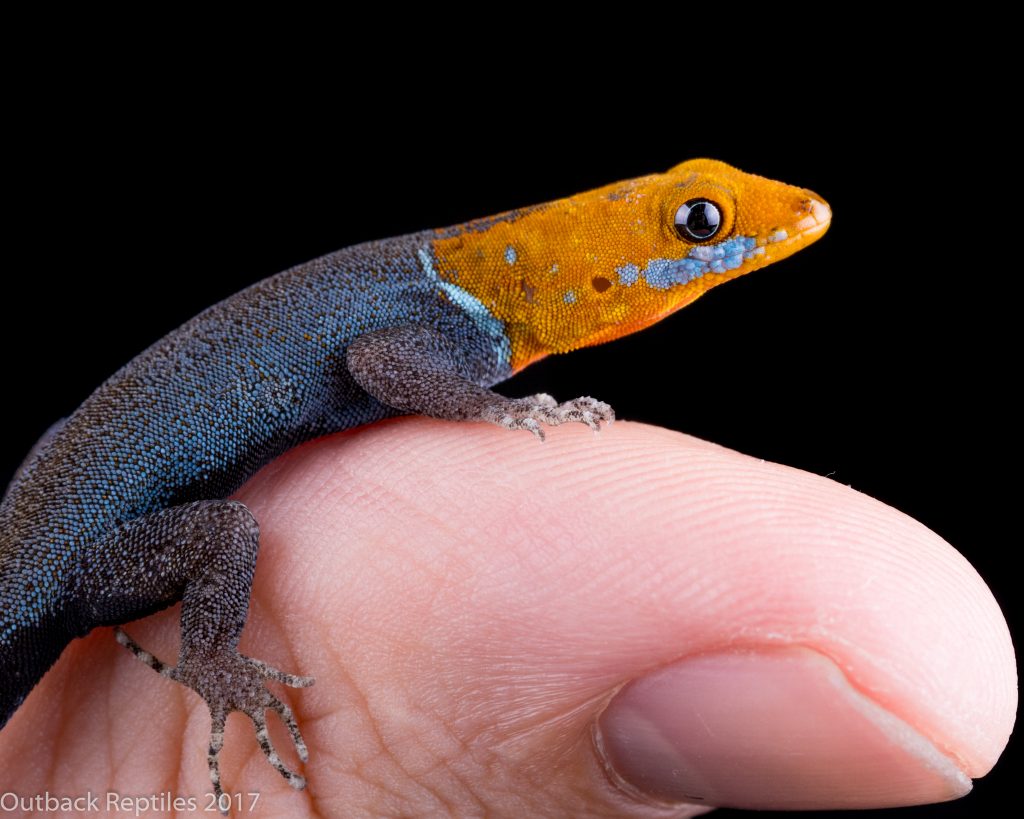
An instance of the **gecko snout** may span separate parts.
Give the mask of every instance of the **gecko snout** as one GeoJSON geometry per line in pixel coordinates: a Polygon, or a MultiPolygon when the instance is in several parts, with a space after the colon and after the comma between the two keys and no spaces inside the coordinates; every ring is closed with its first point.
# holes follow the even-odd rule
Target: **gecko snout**
{"type": "Polygon", "coordinates": [[[828,228],[831,220],[831,209],[824,199],[810,191],[805,190],[798,207],[798,219],[794,225],[795,230],[801,234],[808,236],[823,232],[828,228]]]}

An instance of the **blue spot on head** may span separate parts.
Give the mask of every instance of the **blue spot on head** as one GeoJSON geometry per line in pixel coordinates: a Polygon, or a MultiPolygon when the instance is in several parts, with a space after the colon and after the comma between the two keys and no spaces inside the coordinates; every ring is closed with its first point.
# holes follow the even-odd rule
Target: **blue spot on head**
{"type": "Polygon", "coordinates": [[[566,304],[572,304],[576,302],[577,298],[575,292],[571,290],[565,292],[563,299],[566,304]]]}
{"type": "Polygon", "coordinates": [[[517,254],[515,249],[512,245],[508,245],[505,250],[504,257],[506,262],[510,265],[514,264],[517,260],[517,254]]]}
{"type": "Polygon", "coordinates": [[[628,263],[616,269],[620,284],[627,286],[633,285],[638,279],[640,274],[640,270],[636,264],[628,263]]]}
{"type": "Polygon", "coordinates": [[[647,267],[643,272],[646,280],[649,285],[657,289],[665,289],[676,284],[685,284],[697,278],[701,277],[708,268],[706,263],[689,258],[681,259],[662,259],[650,260],[647,267]]]}
{"type": "MultiPolygon", "coordinates": [[[[756,248],[756,241],[753,237],[739,236],[714,245],[702,245],[695,247],[682,259],[650,259],[642,272],[648,284],[657,289],[666,289],[674,285],[686,284],[708,273],[722,274],[740,267],[746,259],[750,259],[764,250],[756,248]]],[[[622,271],[626,268],[621,268],[618,272],[622,281],[622,271]]]]}

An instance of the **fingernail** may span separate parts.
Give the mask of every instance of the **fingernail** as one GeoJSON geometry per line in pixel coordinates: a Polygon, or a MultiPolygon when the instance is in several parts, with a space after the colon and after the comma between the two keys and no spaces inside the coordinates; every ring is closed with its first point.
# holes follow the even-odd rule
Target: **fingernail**
{"type": "Polygon", "coordinates": [[[614,697],[600,717],[595,734],[599,753],[611,777],[626,789],[660,801],[781,810],[828,808],[856,809],[921,804],[958,798],[971,790],[972,782],[953,762],[913,728],[853,688],[838,666],[824,655],[804,647],[784,647],[701,655],[688,658],[629,684],[614,697]]]}

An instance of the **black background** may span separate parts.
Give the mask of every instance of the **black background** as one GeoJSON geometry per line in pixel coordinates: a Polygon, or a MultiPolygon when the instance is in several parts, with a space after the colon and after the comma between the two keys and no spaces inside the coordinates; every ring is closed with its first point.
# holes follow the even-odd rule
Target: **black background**
{"type": "MultiPolygon", "coordinates": [[[[1011,182],[1004,128],[987,107],[957,97],[949,88],[961,75],[957,62],[894,64],[890,44],[876,42],[850,82],[830,78],[824,56],[774,52],[738,81],[698,63],[655,65],[601,48],[600,59],[568,59],[540,78],[509,65],[468,72],[457,61],[434,75],[423,63],[404,66],[401,82],[379,78],[392,56],[362,60],[334,51],[318,55],[316,88],[282,69],[304,60],[302,50],[196,70],[188,50],[167,50],[159,66],[146,64],[144,43],[128,54],[94,54],[66,63],[58,80],[39,80],[39,61],[25,67],[8,102],[7,262],[0,326],[4,357],[4,430],[0,453],[0,482],[6,479],[40,433],[131,356],[209,304],[264,276],[350,243],[458,222],[669,167],[687,158],[711,155],[753,172],[811,188],[833,205],[833,227],[823,240],[784,263],[720,288],[656,327],[628,339],[539,363],[503,387],[508,395],[547,390],[562,398],[588,393],[611,403],[621,417],[678,429],[751,454],[833,477],[919,518],[965,553],[989,584],[1012,624],[1021,622],[1009,509],[1018,492],[1016,433],[1017,307],[1007,279],[1020,273],[1019,251],[1000,197],[1011,182]]],[[[999,816],[1020,754],[1012,745],[995,770],[962,802],[873,814],[879,817],[999,816]]]]}

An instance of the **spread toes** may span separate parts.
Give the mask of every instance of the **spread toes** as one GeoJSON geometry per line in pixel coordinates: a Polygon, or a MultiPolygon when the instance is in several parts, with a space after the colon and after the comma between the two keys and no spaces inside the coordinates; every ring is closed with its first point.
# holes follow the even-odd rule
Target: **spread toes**
{"type": "Polygon", "coordinates": [[[211,734],[208,752],[208,766],[217,806],[226,816],[232,801],[224,794],[219,766],[219,755],[223,746],[226,716],[232,711],[243,712],[253,721],[258,744],[268,761],[294,789],[303,789],[307,783],[304,778],[287,767],[274,748],[267,729],[266,714],[268,710],[277,713],[288,729],[300,761],[308,761],[308,750],[291,709],[265,687],[265,680],[273,680],[291,687],[301,688],[313,685],[313,678],[287,674],[263,662],[229,650],[206,653],[202,657],[191,656],[178,666],[168,666],[134,642],[122,629],[116,629],[116,639],[138,658],[156,671],[193,689],[206,701],[211,713],[211,734]]]}
{"type": "Polygon", "coordinates": [[[614,419],[614,411],[609,405],[590,397],[583,397],[560,403],[556,402],[550,395],[541,393],[530,397],[510,400],[499,406],[488,408],[484,414],[486,419],[506,429],[529,431],[543,441],[545,437],[541,424],[554,426],[569,422],[582,422],[595,431],[599,430],[602,422],[610,424],[614,419]]]}

